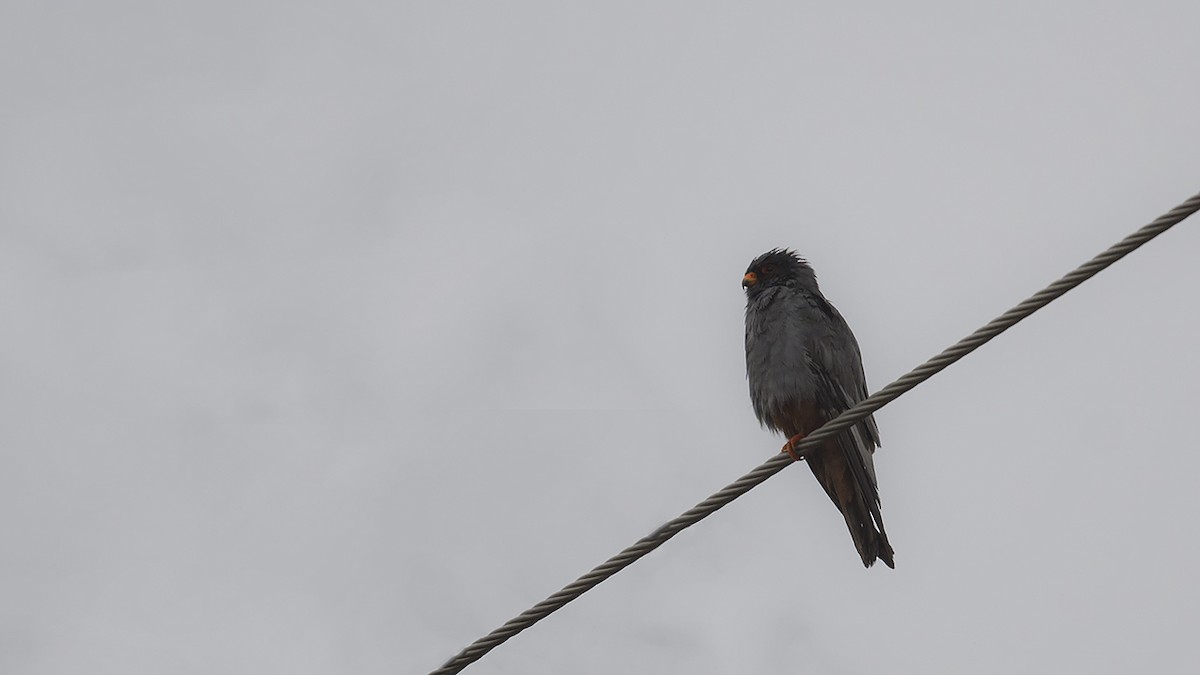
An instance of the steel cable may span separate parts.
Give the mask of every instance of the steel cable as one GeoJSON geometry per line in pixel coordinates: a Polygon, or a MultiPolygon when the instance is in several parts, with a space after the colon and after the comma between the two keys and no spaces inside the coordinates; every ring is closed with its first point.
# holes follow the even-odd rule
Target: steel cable
{"type": "MultiPolygon", "coordinates": [[[[1199,193],[1127,237],[895,381],[871,395],[814,431],[795,446],[799,454],[866,417],[947,367],[1200,209],[1199,193]]],[[[539,621],[663,544],[681,531],[705,518],[778,472],[794,461],[787,453],[780,453],[674,519],[668,522],[565,587],[471,644],[429,675],[448,675],[457,673],[508,639],[539,621]]]]}

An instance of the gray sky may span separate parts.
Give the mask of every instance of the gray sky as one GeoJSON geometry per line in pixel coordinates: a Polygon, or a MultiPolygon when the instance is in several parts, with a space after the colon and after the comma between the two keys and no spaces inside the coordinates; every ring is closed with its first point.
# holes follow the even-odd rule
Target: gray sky
{"type": "MultiPolygon", "coordinates": [[[[912,3],[818,9],[794,3],[262,3],[16,3],[0,7],[0,607],[0,671],[7,673],[422,673],[770,456],[782,442],[757,428],[745,390],[740,277],[751,257],[778,245],[802,251],[857,334],[875,390],[1200,188],[1198,3],[912,3]]],[[[1200,464],[1191,424],[1200,395],[1196,296],[1200,222],[1188,221],[877,415],[885,445],[875,458],[897,570],[862,568],[841,519],[804,466],[791,468],[471,667],[470,673],[754,672],[1192,673],[1200,669],[1197,487],[1200,464]]]]}

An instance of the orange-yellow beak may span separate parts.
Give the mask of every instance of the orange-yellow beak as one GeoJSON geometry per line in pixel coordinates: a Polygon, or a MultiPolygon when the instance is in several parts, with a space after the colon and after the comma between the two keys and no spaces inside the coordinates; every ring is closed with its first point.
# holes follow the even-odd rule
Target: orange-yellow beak
{"type": "Polygon", "coordinates": [[[747,272],[743,278],[742,284],[743,288],[755,285],[758,281],[757,275],[753,272],[747,272]]]}

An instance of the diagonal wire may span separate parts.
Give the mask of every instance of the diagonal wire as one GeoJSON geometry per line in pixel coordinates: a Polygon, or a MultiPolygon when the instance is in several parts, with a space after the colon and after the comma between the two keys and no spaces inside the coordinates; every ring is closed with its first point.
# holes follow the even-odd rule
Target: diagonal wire
{"type": "MultiPolygon", "coordinates": [[[[1027,299],[905,375],[858,403],[805,437],[795,448],[800,454],[861,420],[973,351],[1014,325],[1200,209],[1200,194],[1197,194],[1027,299]]],[[[684,529],[705,518],[778,472],[794,461],[787,453],[780,453],[679,516],[668,522],[562,589],[468,646],[429,675],[448,675],[459,672],[503,642],[544,618],[663,544],[684,529]]]]}

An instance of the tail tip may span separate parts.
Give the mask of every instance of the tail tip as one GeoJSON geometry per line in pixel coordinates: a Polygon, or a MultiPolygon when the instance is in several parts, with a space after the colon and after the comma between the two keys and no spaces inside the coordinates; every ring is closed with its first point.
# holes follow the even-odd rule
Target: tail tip
{"type": "Polygon", "coordinates": [[[870,568],[878,560],[882,561],[888,568],[895,569],[894,558],[894,551],[886,541],[881,541],[872,554],[863,554],[862,559],[865,568],[870,568]]]}

